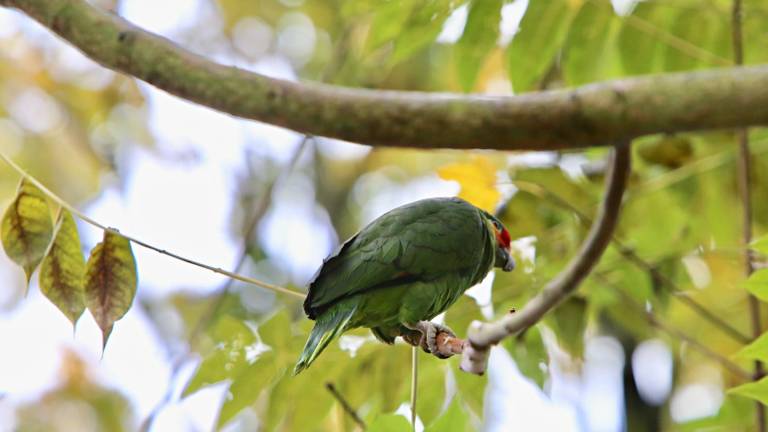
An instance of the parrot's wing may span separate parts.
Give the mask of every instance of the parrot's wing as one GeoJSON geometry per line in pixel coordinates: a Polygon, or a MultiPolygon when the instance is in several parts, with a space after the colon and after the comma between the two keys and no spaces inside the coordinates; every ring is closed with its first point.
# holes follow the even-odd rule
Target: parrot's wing
{"type": "Polygon", "coordinates": [[[343,244],[335,254],[326,259],[309,286],[309,294],[304,304],[305,313],[312,319],[321,311],[341,299],[370,290],[414,282],[418,280],[427,281],[453,272],[462,273],[477,271],[478,256],[488,244],[488,234],[478,210],[463,201],[453,200],[443,200],[431,206],[420,206],[416,208],[403,207],[383,216],[343,244]]]}

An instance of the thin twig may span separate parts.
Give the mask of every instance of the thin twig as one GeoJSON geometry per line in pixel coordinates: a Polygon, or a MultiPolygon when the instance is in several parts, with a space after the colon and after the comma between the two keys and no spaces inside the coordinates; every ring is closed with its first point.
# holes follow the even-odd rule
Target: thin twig
{"type": "Polygon", "coordinates": [[[577,288],[580,283],[592,270],[612,239],[614,230],[617,225],[622,199],[631,169],[631,150],[629,142],[622,142],[615,146],[612,152],[609,172],[606,181],[606,191],[594,222],[578,253],[565,268],[520,310],[508,315],[493,323],[482,323],[475,321],[470,326],[468,340],[462,355],[461,368],[470,373],[483,374],[486,368],[489,348],[503,339],[526,329],[533,325],[577,288]]]}
{"type": "MultiPolygon", "coordinates": [[[[735,340],[744,344],[749,343],[752,339],[728,323],[694,299],[686,295],[676,295],[672,297],[687,306],[711,324],[735,340]]],[[[682,292],[673,280],[662,273],[654,266],[640,257],[632,248],[627,246],[621,239],[614,235],[612,241],[620,254],[631,263],[642,270],[647,272],[656,279],[676,293],[682,292]]],[[[520,181],[515,181],[515,186],[521,190],[551,201],[557,205],[567,209],[575,214],[584,225],[592,224],[591,218],[575,206],[555,193],[536,183],[520,181]]]]}
{"type": "Polygon", "coordinates": [[[706,346],[673,325],[664,321],[646,308],[634,299],[619,285],[610,281],[600,273],[594,275],[604,283],[612,287],[613,291],[618,293],[624,302],[629,305],[638,313],[643,315],[650,324],[678,339],[687,343],[694,349],[706,356],[718,362],[724,367],[736,375],[746,379],[751,379],[751,374],[724,356],[710,349],[706,346]]]}
{"type": "Polygon", "coordinates": [[[410,409],[411,407],[411,424],[414,432],[416,431],[417,405],[418,374],[418,352],[419,348],[415,344],[412,348],[412,357],[411,380],[410,409]]]}
{"type": "MultiPolygon", "coordinates": [[[[745,249],[744,257],[745,263],[745,274],[748,278],[753,272],[752,255],[749,245],[752,238],[752,209],[750,180],[751,176],[751,162],[748,130],[745,128],[737,130],[736,134],[739,145],[738,183],[743,208],[742,237],[745,249]]],[[[732,40],[735,65],[743,65],[742,0],[733,0],[732,7],[732,40]]],[[[752,330],[752,334],[755,339],[761,335],[761,321],[759,300],[748,292],[748,299],[752,330]]],[[[756,401],[756,426],[758,432],[766,432],[765,407],[760,401],[756,401]]],[[[764,369],[761,361],[755,360],[753,380],[758,381],[764,376],[764,369]]]]}
{"type": "Polygon", "coordinates": [[[8,157],[4,153],[0,152],[0,158],[31,183],[37,187],[52,200],[85,222],[100,229],[118,234],[127,239],[133,243],[159,253],[195,266],[203,268],[222,275],[272,291],[290,295],[299,298],[304,298],[306,294],[228,271],[193,260],[154,246],[127,234],[121,232],[115,228],[109,227],[96,221],[83,213],[54,193],[39,181],[14,162],[8,157]]]}
{"type": "Polygon", "coordinates": [[[344,412],[348,414],[354,422],[364,430],[365,430],[367,426],[357,413],[331,382],[326,382],[325,387],[339,403],[344,411],[344,412]]]}

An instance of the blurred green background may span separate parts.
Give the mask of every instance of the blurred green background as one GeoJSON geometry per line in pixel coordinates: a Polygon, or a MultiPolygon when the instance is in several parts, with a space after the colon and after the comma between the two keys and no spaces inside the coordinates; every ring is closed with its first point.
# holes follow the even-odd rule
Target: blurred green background
{"type": "MultiPolygon", "coordinates": [[[[519,270],[490,277],[445,314],[444,321],[462,336],[473,319],[488,320],[523,306],[576,252],[600,198],[605,170],[605,149],[550,153],[385,149],[299,135],[273,127],[240,120],[189,104],[134,80],[103,69],[19,13],[0,8],[0,149],[71,203],[103,223],[158,246],[212,265],[301,290],[331,249],[383,212],[418,198],[457,194],[488,210],[497,210],[514,238],[519,270]]],[[[445,361],[421,355],[418,413],[421,425],[430,431],[574,430],[593,431],[754,430],[753,400],[725,392],[744,381],[710,354],[749,369],[753,358],[768,357],[766,348],[736,355],[745,346],[693,307],[692,302],[741,334],[750,334],[741,234],[742,213],[737,184],[737,148],[733,132],[645,137],[634,144],[635,163],[617,238],[578,293],[531,330],[495,348],[487,377],[474,377],[458,371],[458,358],[445,361]]],[[[294,378],[289,372],[311,327],[297,301],[197,269],[135,246],[140,282],[133,308],[116,326],[102,359],[99,331],[88,313],[81,318],[74,334],[66,318],[40,295],[35,278],[27,296],[22,270],[0,257],[0,430],[47,431],[360,430],[324,384],[332,383],[372,430],[410,430],[407,415],[410,384],[410,346],[377,344],[366,331],[356,331],[333,344],[310,370],[294,378]]],[[[217,0],[103,0],[93,2],[216,61],[286,79],[317,81],[355,87],[509,95],[642,74],[732,66],[730,0],[617,1],[585,0],[217,0]]],[[[754,229],[758,237],[768,228],[768,132],[752,129],[754,229]]],[[[761,0],[743,2],[745,64],[768,61],[768,5],[761,0]]],[[[19,178],[8,166],[0,166],[0,200],[10,204],[19,178]]],[[[101,232],[80,223],[85,252],[100,240],[101,232]]],[[[758,398],[768,396],[768,384],[757,389],[758,398]]],[[[765,267],[765,256],[757,254],[755,266],[765,267]]]]}

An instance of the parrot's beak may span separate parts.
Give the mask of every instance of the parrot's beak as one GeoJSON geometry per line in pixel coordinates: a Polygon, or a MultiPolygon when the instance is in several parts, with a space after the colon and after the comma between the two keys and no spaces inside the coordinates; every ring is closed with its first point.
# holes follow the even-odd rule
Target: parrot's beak
{"type": "Polygon", "coordinates": [[[504,248],[504,253],[506,257],[506,261],[503,267],[504,272],[509,272],[513,270],[516,266],[516,263],[511,254],[509,250],[505,249],[504,248]]]}

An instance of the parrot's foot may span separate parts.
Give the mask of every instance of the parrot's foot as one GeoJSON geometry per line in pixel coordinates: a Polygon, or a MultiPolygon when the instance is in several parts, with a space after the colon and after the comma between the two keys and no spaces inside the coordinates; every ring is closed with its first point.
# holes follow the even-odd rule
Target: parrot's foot
{"type": "Polygon", "coordinates": [[[419,345],[426,352],[432,354],[441,359],[445,359],[451,356],[451,354],[446,354],[441,351],[437,343],[437,335],[443,332],[453,338],[457,337],[451,329],[446,326],[428,321],[420,321],[414,324],[405,324],[405,327],[413,331],[408,334],[403,334],[403,339],[407,342],[413,345],[419,345]]]}

